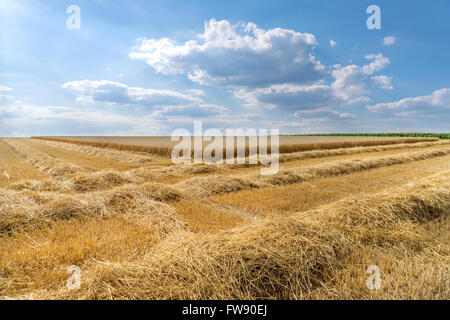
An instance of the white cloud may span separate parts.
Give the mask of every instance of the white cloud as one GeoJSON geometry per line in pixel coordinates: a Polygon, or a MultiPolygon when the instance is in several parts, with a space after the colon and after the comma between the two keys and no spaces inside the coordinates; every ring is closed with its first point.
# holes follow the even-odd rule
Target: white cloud
{"type": "Polygon", "coordinates": [[[443,88],[435,91],[430,95],[411,98],[405,98],[396,102],[382,103],[367,106],[367,109],[372,112],[381,113],[392,113],[398,116],[407,116],[415,114],[436,114],[443,113],[447,114],[450,110],[450,88],[443,88]]]}
{"type": "Polygon", "coordinates": [[[195,96],[204,96],[206,95],[204,91],[199,89],[187,89],[189,90],[184,90],[188,93],[195,96]]]}
{"type": "Polygon", "coordinates": [[[19,102],[13,104],[5,107],[0,107],[0,135],[7,136],[55,135],[87,135],[92,134],[119,135],[123,134],[128,135],[158,135],[168,128],[167,121],[161,121],[150,115],[136,116],[127,114],[123,115],[101,110],[87,110],[73,107],[59,106],[40,106],[19,102]]]}
{"type": "Polygon", "coordinates": [[[280,28],[265,30],[258,28],[254,23],[231,25],[227,20],[217,21],[213,19],[205,23],[204,33],[198,35],[198,39],[188,41],[178,46],[173,40],[166,38],[158,39],[149,39],[141,38],[138,45],[130,55],[131,59],[143,59],[159,73],[166,74],[185,74],[193,81],[203,85],[210,85],[226,87],[264,87],[276,84],[290,83],[301,84],[313,83],[323,78],[325,70],[322,64],[316,60],[312,53],[316,43],[314,35],[280,28]]]}
{"type": "Polygon", "coordinates": [[[77,99],[78,102],[102,102],[114,105],[132,105],[155,106],[181,105],[195,103],[203,103],[202,99],[194,96],[173,91],[165,90],[146,89],[137,87],[130,87],[124,84],[107,80],[96,81],[89,80],[75,81],[64,83],[61,87],[71,89],[80,93],[80,95],[77,99]]]}
{"type": "Polygon", "coordinates": [[[394,36],[389,36],[387,37],[386,37],[383,39],[384,45],[391,45],[395,44],[396,39],[395,38],[394,36]]]}
{"type": "Polygon", "coordinates": [[[83,103],[92,104],[102,102],[111,105],[127,105],[151,107],[152,113],[144,112],[160,120],[166,119],[185,118],[183,119],[206,118],[222,116],[229,110],[226,107],[213,104],[206,104],[199,96],[205,96],[204,91],[195,89],[185,90],[190,94],[185,94],[173,91],[165,90],[146,89],[135,87],[130,87],[121,83],[105,80],[98,81],[84,80],[64,83],[61,87],[71,89],[80,93],[76,100],[83,103]]]}
{"type": "Polygon", "coordinates": [[[5,91],[11,91],[12,89],[12,88],[5,86],[0,85],[0,92],[5,91]]]}
{"type": "Polygon", "coordinates": [[[330,40],[329,43],[330,46],[333,47],[337,45],[337,42],[333,41],[335,40],[330,40]]]}
{"type": "Polygon", "coordinates": [[[264,88],[244,88],[235,92],[236,97],[245,99],[250,107],[258,108],[256,107],[277,108],[291,110],[302,110],[326,107],[332,105],[348,105],[371,101],[367,96],[368,91],[365,89],[367,82],[369,76],[389,65],[389,60],[380,54],[372,54],[365,57],[370,63],[362,66],[354,65],[340,66],[342,65],[334,65],[330,75],[335,79],[331,84],[325,84],[324,80],[308,85],[284,84],[278,85],[274,85],[264,88]]]}
{"type": "Polygon", "coordinates": [[[319,109],[309,110],[303,110],[295,112],[294,116],[296,117],[309,118],[325,118],[337,120],[347,120],[354,119],[357,117],[353,114],[347,113],[342,113],[337,111],[330,108],[317,108],[319,109]]]}
{"type": "Polygon", "coordinates": [[[10,100],[14,99],[14,96],[8,95],[0,94],[0,103],[2,103],[6,101],[10,101],[10,100]]]}
{"type": "Polygon", "coordinates": [[[375,85],[379,87],[384,89],[391,90],[393,89],[393,85],[391,83],[392,77],[390,77],[383,75],[379,75],[381,76],[375,76],[371,77],[372,80],[375,85]]]}
{"type": "MultiPolygon", "coordinates": [[[[329,72],[314,56],[314,50],[317,43],[313,34],[278,28],[263,30],[252,23],[232,25],[227,21],[211,20],[205,23],[204,32],[194,39],[178,44],[169,38],[155,39],[140,38],[137,45],[129,55],[133,59],[143,60],[161,74],[185,74],[192,81],[204,85],[210,85],[230,89],[235,96],[246,101],[246,106],[254,108],[278,108],[293,111],[327,107],[331,105],[341,105],[368,102],[366,85],[370,83],[380,85],[380,81],[386,81],[388,77],[371,80],[369,76],[373,75],[388,65],[390,61],[380,53],[367,55],[365,58],[370,61],[365,65],[334,66],[329,72]],[[326,84],[327,74],[334,78],[333,83],[326,84]]],[[[336,45],[336,41],[330,40],[330,46],[336,45]]]]}
{"type": "Polygon", "coordinates": [[[167,106],[159,108],[154,114],[157,117],[161,119],[165,119],[172,118],[170,119],[181,118],[185,119],[204,118],[208,118],[220,116],[224,115],[228,110],[226,107],[212,104],[200,104],[202,105],[174,106],[167,106]]]}
{"type": "Polygon", "coordinates": [[[12,91],[13,89],[9,87],[0,85],[0,105],[3,105],[1,104],[6,103],[14,99],[14,96],[6,94],[3,94],[3,92],[5,92],[12,91]]]}
{"type": "Polygon", "coordinates": [[[364,74],[369,75],[379,71],[384,68],[389,64],[390,64],[390,60],[382,55],[381,53],[377,53],[379,54],[374,54],[366,55],[365,57],[366,59],[371,61],[368,65],[364,65],[362,69],[364,74]]]}
{"type": "MultiPolygon", "coordinates": [[[[0,109],[0,136],[62,135],[149,135],[170,135],[173,130],[179,128],[185,128],[193,133],[193,123],[189,111],[184,118],[177,111],[173,115],[156,112],[148,115],[116,114],[109,110],[89,110],[72,107],[60,106],[40,106],[29,104],[18,103],[0,109]]],[[[204,130],[208,128],[218,128],[222,130],[226,128],[279,128],[288,133],[298,133],[300,129],[309,132],[313,130],[327,131],[324,126],[318,124],[326,122],[326,119],[303,119],[299,121],[280,121],[272,119],[266,119],[262,114],[225,115],[218,117],[202,118],[204,130]]],[[[226,111],[224,107],[212,105],[201,106],[205,112],[211,108],[221,112],[226,111]]],[[[327,124],[332,126],[332,122],[327,124]]]]}

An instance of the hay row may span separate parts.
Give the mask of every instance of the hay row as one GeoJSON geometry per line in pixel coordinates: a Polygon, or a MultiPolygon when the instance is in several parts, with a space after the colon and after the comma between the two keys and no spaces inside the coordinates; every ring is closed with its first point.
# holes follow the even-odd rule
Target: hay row
{"type": "Polygon", "coordinates": [[[172,185],[172,187],[179,191],[185,199],[201,199],[207,196],[273,186],[293,184],[322,177],[328,177],[355,172],[433,158],[450,154],[450,148],[440,150],[428,150],[405,153],[400,155],[376,156],[359,160],[338,160],[300,168],[281,169],[278,173],[270,176],[261,176],[258,172],[239,176],[222,176],[218,174],[224,170],[223,166],[200,165],[196,166],[145,167],[123,172],[107,170],[92,173],[80,172],[62,181],[47,179],[36,181],[23,180],[9,185],[7,189],[16,190],[28,190],[42,192],[82,193],[105,190],[118,186],[129,184],[140,185],[147,181],[161,181],[174,177],[181,177],[186,174],[210,173],[211,175],[200,177],[192,177],[172,185]]]}
{"type": "MultiPolygon", "coordinates": [[[[283,154],[279,154],[279,163],[282,163],[307,159],[323,158],[337,156],[346,156],[367,153],[388,151],[397,150],[423,148],[443,145],[450,144],[450,141],[444,140],[432,142],[405,143],[381,146],[358,147],[324,150],[305,151],[283,154]]],[[[226,168],[235,169],[253,167],[262,165],[261,163],[255,164],[250,164],[247,157],[244,164],[225,164],[226,168]]],[[[270,154],[267,155],[270,161],[270,154]]]]}
{"type": "Polygon", "coordinates": [[[50,140],[35,139],[40,143],[53,147],[61,148],[66,150],[85,153],[89,155],[117,160],[118,162],[127,163],[137,163],[141,164],[150,163],[154,160],[147,155],[134,154],[130,152],[125,152],[114,149],[108,149],[67,143],[50,140]]]}
{"type": "Polygon", "coordinates": [[[115,143],[97,142],[83,141],[67,139],[46,137],[32,137],[32,139],[48,140],[86,146],[90,146],[99,148],[114,149],[121,151],[129,151],[134,152],[147,153],[167,157],[171,157],[171,148],[167,147],[156,147],[146,146],[134,145],[115,143]]]}
{"type": "Polygon", "coordinates": [[[164,240],[151,250],[139,261],[124,263],[99,262],[96,268],[84,271],[81,290],[46,293],[46,298],[119,299],[257,299],[261,298],[298,299],[306,297],[332,279],[344,266],[346,259],[359,250],[365,250],[386,248],[394,256],[405,256],[405,252],[412,255],[422,252],[432,252],[431,256],[441,262],[449,253],[438,247],[424,234],[418,233],[415,225],[447,213],[450,206],[450,170],[438,175],[425,179],[413,186],[392,189],[362,198],[347,199],[321,208],[285,217],[271,217],[234,230],[216,234],[194,234],[183,231],[177,232],[164,240]]]}
{"type": "MultiPolygon", "coordinates": [[[[318,143],[283,145],[279,146],[279,153],[290,153],[303,151],[322,150],[349,148],[398,144],[440,141],[436,138],[410,138],[408,139],[371,140],[363,141],[346,141],[340,142],[318,143]]],[[[172,147],[162,147],[146,146],[127,144],[100,142],[84,141],[68,139],[47,137],[32,137],[33,139],[37,139],[55,141],[94,147],[114,149],[122,151],[126,151],[141,152],[158,155],[165,157],[170,157],[172,152],[172,147]]],[[[249,147],[246,146],[244,155],[249,156],[249,147]]],[[[237,157],[238,151],[236,147],[233,154],[237,157]]],[[[271,153],[271,146],[267,146],[268,153],[271,153]]],[[[226,154],[225,147],[222,154],[226,154]]],[[[192,149],[192,154],[195,152],[192,149]]]]}
{"type": "Polygon", "coordinates": [[[26,140],[20,139],[5,139],[6,142],[13,147],[13,148],[26,162],[47,175],[57,178],[63,178],[70,175],[80,172],[86,171],[86,169],[81,167],[77,165],[64,160],[55,158],[31,147],[27,144],[26,140]]]}
{"type": "Polygon", "coordinates": [[[303,151],[322,150],[340,149],[345,148],[364,147],[371,146],[390,145],[395,144],[428,142],[439,141],[439,139],[435,138],[414,138],[410,139],[401,139],[379,140],[355,141],[334,142],[324,143],[299,144],[289,145],[284,145],[280,146],[280,153],[290,153],[303,151]]]}
{"type": "Polygon", "coordinates": [[[194,199],[200,199],[212,195],[272,186],[293,184],[318,178],[327,177],[356,172],[399,164],[422,160],[443,156],[450,154],[450,148],[439,150],[410,152],[397,155],[381,156],[376,156],[363,159],[349,160],[337,160],[301,168],[280,169],[279,173],[272,175],[262,176],[258,173],[254,173],[238,176],[221,176],[195,177],[184,180],[173,186],[178,189],[189,198],[194,199]]]}
{"type": "MultiPolygon", "coordinates": [[[[247,163],[245,164],[222,165],[214,164],[187,165],[165,166],[145,167],[130,170],[131,174],[138,177],[151,180],[156,179],[164,179],[182,176],[186,174],[196,175],[201,174],[219,174],[223,172],[227,169],[235,169],[259,166],[247,163]]],[[[350,155],[364,153],[388,151],[392,150],[403,149],[423,148],[449,144],[450,142],[446,141],[439,141],[437,142],[429,142],[413,144],[405,144],[370,147],[357,147],[355,148],[317,151],[303,152],[280,155],[280,163],[311,158],[318,158],[345,155],[350,155]]]]}
{"type": "Polygon", "coordinates": [[[161,202],[177,201],[182,197],[176,190],[160,184],[150,183],[145,183],[139,186],[133,185],[125,185],[104,191],[74,194],[63,194],[52,192],[36,192],[28,190],[20,191],[0,189],[0,234],[7,234],[24,229],[38,227],[44,223],[64,219],[70,219],[83,216],[103,216],[118,214],[133,218],[133,221],[139,220],[145,222],[163,226],[165,224],[176,226],[182,225],[175,218],[175,209],[169,205],[161,202]],[[169,220],[174,223],[168,223],[169,220]]]}
{"type": "Polygon", "coordinates": [[[46,176],[27,163],[17,154],[11,146],[2,139],[0,139],[0,187],[4,187],[15,181],[19,181],[22,179],[40,179],[46,176]]]}
{"type": "Polygon", "coordinates": [[[363,153],[380,152],[393,150],[397,150],[418,148],[422,148],[434,146],[450,144],[450,141],[444,141],[411,143],[404,143],[391,145],[379,146],[359,147],[338,149],[332,150],[310,151],[280,155],[279,162],[286,162],[307,159],[327,157],[338,156],[350,155],[354,155],[363,153]]]}
{"type": "Polygon", "coordinates": [[[170,167],[154,167],[134,169],[129,171],[104,170],[95,172],[79,172],[71,175],[64,180],[51,178],[36,180],[23,180],[8,184],[7,189],[19,191],[22,190],[28,190],[40,192],[83,193],[88,192],[105,190],[126,184],[140,185],[148,181],[163,181],[173,177],[179,177],[188,172],[192,172],[193,167],[172,166],[170,167]]]}
{"type": "MultiPolygon", "coordinates": [[[[39,169],[43,172],[57,178],[72,176],[80,175],[82,179],[98,179],[96,174],[85,173],[85,169],[60,159],[56,159],[29,147],[25,141],[14,139],[9,139],[8,142],[15,146],[16,151],[20,153],[28,162],[39,169]]],[[[134,180],[137,184],[141,180],[162,180],[173,177],[180,177],[186,174],[196,175],[199,174],[217,174],[222,172],[230,166],[209,165],[204,164],[195,166],[189,165],[165,166],[145,167],[133,169],[125,173],[114,172],[116,179],[121,179],[125,181],[134,180]],[[127,177],[123,178],[125,174],[127,177]]],[[[280,162],[309,158],[320,157],[324,157],[336,155],[347,155],[368,152],[375,152],[403,148],[424,147],[436,145],[445,144],[444,142],[428,143],[407,144],[371,147],[317,151],[286,155],[281,155],[280,162]]],[[[10,185],[9,188],[18,190],[27,189],[38,191],[58,191],[67,192],[74,189],[71,185],[70,181],[65,183],[47,179],[39,182],[23,180],[10,185]]],[[[107,189],[108,185],[98,181],[98,190],[107,189]]],[[[231,165],[233,168],[249,166],[248,164],[245,165],[231,165]]],[[[107,174],[108,170],[99,174],[107,174]]]]}

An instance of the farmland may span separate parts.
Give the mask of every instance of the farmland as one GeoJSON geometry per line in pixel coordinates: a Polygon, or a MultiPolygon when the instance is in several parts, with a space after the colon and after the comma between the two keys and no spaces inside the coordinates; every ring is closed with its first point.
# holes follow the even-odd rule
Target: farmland
{"type": "Polygon", "coordinates": [[[168,137],[57,137],[33,139],[7,138],[0,139],[0,206],[0,297],[19,299],[375,299],[448,299],[450,295],[450,141],[417,137],[280,137],[280,169],[275,175],[260,175],[260,165],[224,164],[173,165],[169,156],[173,145],[168,137]],[[368,290],[366,268],[376,264],[381,270],[382,284],[380,290],[368,290]],[[66,287],[69,265],[81,268],[81,287],[74,290],[66,287]]]}

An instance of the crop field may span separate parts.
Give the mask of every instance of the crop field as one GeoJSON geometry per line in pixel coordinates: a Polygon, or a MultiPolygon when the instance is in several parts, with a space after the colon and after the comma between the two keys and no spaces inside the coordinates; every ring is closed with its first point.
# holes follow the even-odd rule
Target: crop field
{"type": "Polygon", "coordinates": [[[172,163],[170,138],[132,137],[76,137],[0,138],[0,298],[7,299],[450,299],[450,140],[421,137],[305,137],[296,137],[280,137],[280,170],[272,175],[260,175],[262,165],[238,164],[218,164],[176,165],[172,163]],[[381,285],[375,291],[368,287],[371,265],[380,269],[381,285]],[[69,286],[70,266],[80,269],[80,282],[77,288],[69,286]]]}

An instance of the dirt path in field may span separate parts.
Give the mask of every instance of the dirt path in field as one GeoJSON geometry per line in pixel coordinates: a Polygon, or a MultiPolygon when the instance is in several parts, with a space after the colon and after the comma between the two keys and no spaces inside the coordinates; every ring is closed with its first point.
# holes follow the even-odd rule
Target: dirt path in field
{"type": "Polygon", "coordinates": [[[62,159],[73,163],[88,169],[97,170],[115,169],[120,171],[124,171],[145,166],[150,166],[155,164],[142,164],[124,163],[111,159],[89,155],[84,153],[50,146],[37,142],[31,140],[27,140],[28,145],[35,149],[45,153],[55,158],[62,159]]]}
{"type": "Polygon", "coordinates": [[[0,139],[0,187],[3,187],[13,182],[23,179],[38,179],[45,178],[46,176],[24,161],[4,140],[0,139]]]}

